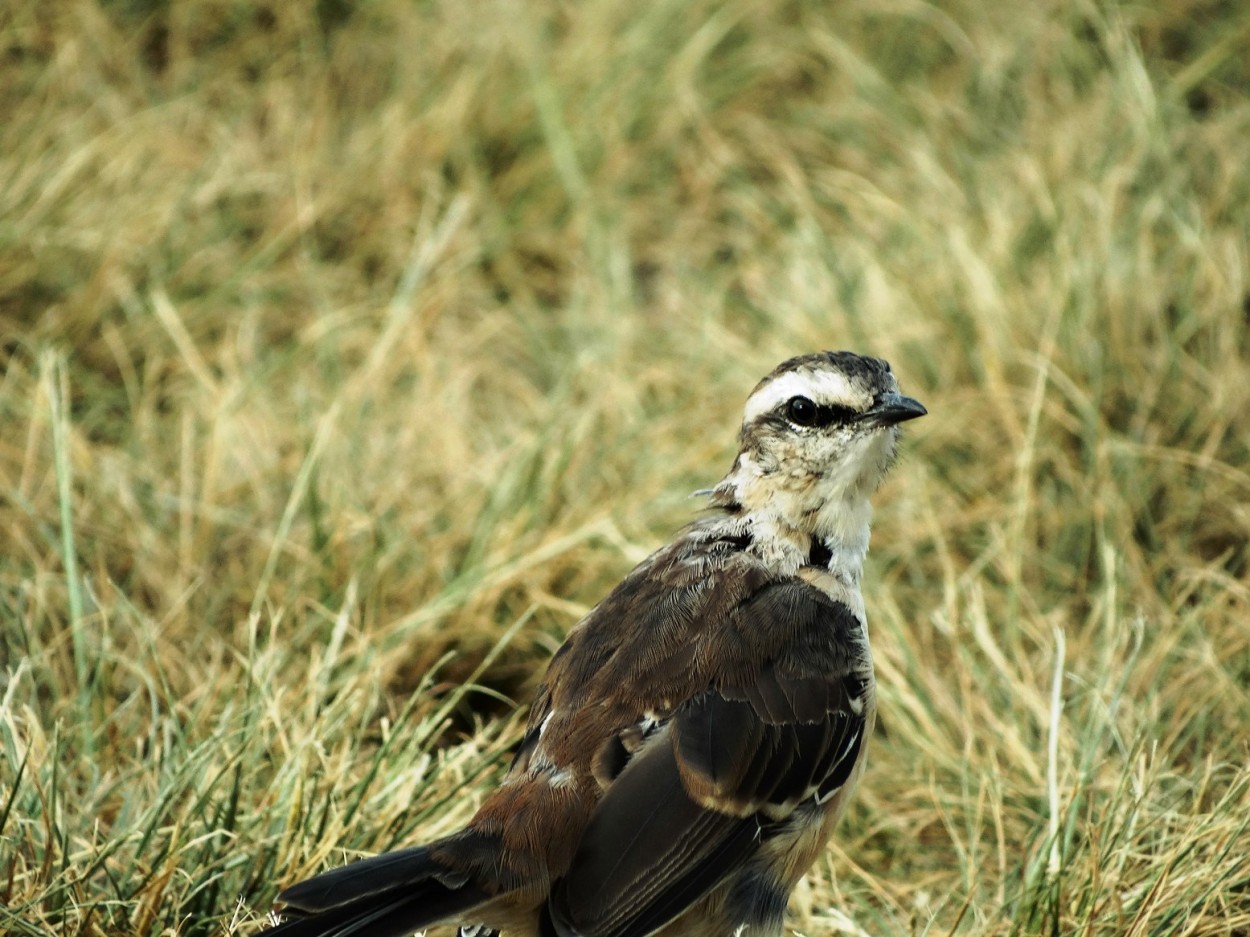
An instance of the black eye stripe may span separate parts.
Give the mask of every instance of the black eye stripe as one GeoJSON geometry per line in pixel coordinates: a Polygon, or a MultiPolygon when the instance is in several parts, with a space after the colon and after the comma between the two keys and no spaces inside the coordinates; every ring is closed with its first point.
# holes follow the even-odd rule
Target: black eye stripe
{"type": "Polygon", "coordinates": [[[838,405],[817,404],[806,397],[797,396],[789,399],[782,407],[782,413],[788,421],[798,426],[811,427],[824,427],[836,424],[846,424],[854,420],[859,414],[851,408],[838,405]]]}

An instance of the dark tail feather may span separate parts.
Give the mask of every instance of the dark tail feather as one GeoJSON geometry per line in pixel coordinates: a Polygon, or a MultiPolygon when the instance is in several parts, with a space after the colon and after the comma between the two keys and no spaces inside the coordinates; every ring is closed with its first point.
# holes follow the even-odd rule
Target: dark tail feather
{"type": "Polygon", "coordinates": [[[263,937],[349,937],[366,934],[370,937],[406,937],[415,931],[466,912],[495,896],[433,854],[457,846],[457,836],[427,846],[401,850],[358,861],[299,883],[281,892],[275,900],[285,905],[281,912],[288,920],[265,933],[263,937]]]}

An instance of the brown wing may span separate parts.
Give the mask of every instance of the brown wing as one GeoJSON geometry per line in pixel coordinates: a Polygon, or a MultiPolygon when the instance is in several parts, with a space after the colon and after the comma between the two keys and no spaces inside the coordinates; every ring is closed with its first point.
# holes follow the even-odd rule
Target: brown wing
{"type": "Polygon", "coordinates": [[[828,798],[850,775],[863,742],[867,662],[861,627],[851,611],[804,582],[789,581],[768,586],[734,609],[729,622],[711,632],[737,644],[727,669],[676,711],[668,725],[630,761],[597,805],[566,877],[554,887],[548,909],[552,930],[561,937],[643,937],[673,919],[744,864],[801,801],[828,798]]]}

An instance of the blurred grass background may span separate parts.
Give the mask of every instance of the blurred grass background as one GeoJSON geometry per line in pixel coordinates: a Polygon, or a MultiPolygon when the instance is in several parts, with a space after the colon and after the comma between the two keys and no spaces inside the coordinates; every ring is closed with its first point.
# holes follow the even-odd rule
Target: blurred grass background
{"type": "Polygon", "coordinates": [[[1250,10],[1238,2],[754,2],[737,0],[239,3],[235,0],[62,0],[0,7],[0,931],[14,935],[257,934],[277,886],[354,855],[438,835],[464,821],[499,775],[544,661],[573,622],[698,506],[688,495],[729,468],[741,402],[757,378],[792,353],[844,347],[885,357],[932,416],[909,427],[905,456],[880,497],[867,596],[883,702],[868,775],[840,835],[790,906],[797,934],[1250,934],[1250,169],[1250,10]]]}

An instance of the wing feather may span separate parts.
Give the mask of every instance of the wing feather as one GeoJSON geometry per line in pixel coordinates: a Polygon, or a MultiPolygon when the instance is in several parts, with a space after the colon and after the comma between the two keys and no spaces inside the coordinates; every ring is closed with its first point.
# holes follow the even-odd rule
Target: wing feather
{"type": "Polygon", "coordinates": [[[859,755],[865,726],[862,707],[852,705],[853,695],[863,690],[862,629],[850,610],[798,581],[771,586],[738,607],[727,625],[746,652],[677,709],[669,721],[624,767],[595,809],[568,874],[554,886],[547,911],[552,931],[560,937],[644,937],[681,914],[743,865],[801,800],[821,800],[847,780],[859,755]]]}

